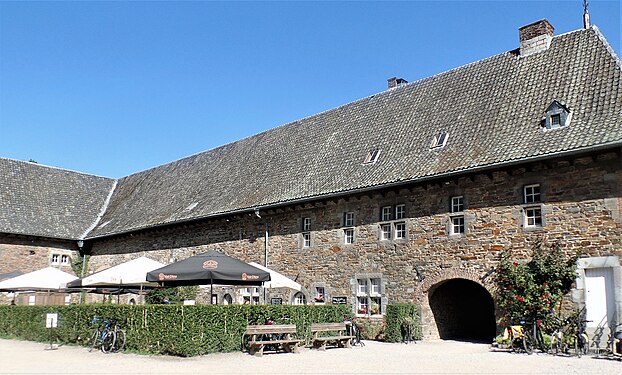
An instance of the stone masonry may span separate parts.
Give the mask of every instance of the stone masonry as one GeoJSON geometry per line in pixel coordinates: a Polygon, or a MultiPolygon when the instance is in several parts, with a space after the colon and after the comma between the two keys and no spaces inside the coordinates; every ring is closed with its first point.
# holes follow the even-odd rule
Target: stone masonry
{"type": "MultiPolygon", "coordinates": [[[[228,255],[264,264],[264,234],[266,221],[269,229],[268,250],[268,266],[296,280],[303,285],[307,301],[313,301],[314,286],[323,285],[329,302],[331,297],[347,297],[347,302],[355,311],[357,278],[361,275],[374,275],[382,280],[382,304],[418,301],[422,304],[426,337],[438,335],[426,298],[427,291],[437,283],[454,278],[472,280],[490,291],[488,274],[503,250],[512,249],[517,257],[527,257],[532,243],[537,239],[559,244],[570,253],[579,251],[586,256],[622,256],[622,223],[620,219],[622,206],[622,172],[619,153],[607,153],[519,166],[508,169],[392,189],[261,212],[261,219],[251,214],[233,216],[124,235],[93,241],[89,273],[141,256],[146,256],[168,264],[211,249],[220,249],[228,255]],[[380,207],[405,204],[407,235],[405,239],[380,240],[380,207]],[[523,227],[523,187],[529,184],[541,184],[543,227],[530,229],[523,227]],[[448,235],[450,197],[464,195],[465,235],[448,235]],[[354,244],[344,244],[344,212],[355,212],[354,244]],[[311,217],[311,247],[302,247],[302,219],[311,217]]],[[[294,292],[284,296],[286,303],[293,300],[294,292]]]]}

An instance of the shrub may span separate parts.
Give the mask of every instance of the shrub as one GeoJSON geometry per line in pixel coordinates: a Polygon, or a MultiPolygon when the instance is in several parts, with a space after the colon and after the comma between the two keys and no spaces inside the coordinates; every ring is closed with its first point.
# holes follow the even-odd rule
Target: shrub
{"type": "Polygon", "coordinates": [[[564,254],[558,244],[546,249],[540,240],[532,246],[531,259],[526,262],[520,262],[513,260],[509,251],[503,253],[496,271],[494,280],[497,288],[495,298],[504,317],[508,323],[515,323],[522,318],[539,321],[543,324],[549,324],[555,309],[565,294],[569,292],[576,277],[575,271],[577,255],[569,257],[564,254]]]}
{"type": "Polygon", "coordinates": [[[54,330],[54,338],[61,343],[73,343],[87,346],[92,330],[90,323],[91,319],[96,316],[108,319],[116,319],[126,331],[127,340],[126,349],[147,353],[183,356],[193,356],[216,352],[228,352],[242,350],[243,334],[248,324],[263,324],[268,316],[277,324],[296,324],[299,338],[310,339],[310,324],[318,322],[339,322],[352,315],[348,307],[341,305],[307,306],[273,305],[144,305],[139,306],[100,304],[84,305],[56,306],[0,306],[0,336],[43,342],[48,341],[50,332],[45,327],[45,314],[55,312],[59,315],[58,328],[54,330]]]}
{"type": "Polygon", "coordinates": [[[393,304],[391,305],[387,305],[385,319],[386,326],[385,331],[385,340],[389,342],[401,342],[405,340],[405,326],[410,326],[413,339],[420,340],[422,337],[422,332],[420,314],[418,306],[413,304],[393,304]]]}

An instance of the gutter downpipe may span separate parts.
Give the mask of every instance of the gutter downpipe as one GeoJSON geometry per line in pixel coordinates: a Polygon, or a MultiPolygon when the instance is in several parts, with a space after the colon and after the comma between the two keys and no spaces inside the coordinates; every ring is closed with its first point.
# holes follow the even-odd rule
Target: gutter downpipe
{"type": "MultiPolygon", "coordinates": [[[[80,279],[84,278],[85,271],[86,265],[86,255],[83,249],[84,244],[84,240],[78,240],[77,243],[78,249],[83,258],[83,262],[81,272],[80,279]]],[[[83,305],[84,293],[85,292],[80,292],[80,299],[79,303],[83,305]]]]}

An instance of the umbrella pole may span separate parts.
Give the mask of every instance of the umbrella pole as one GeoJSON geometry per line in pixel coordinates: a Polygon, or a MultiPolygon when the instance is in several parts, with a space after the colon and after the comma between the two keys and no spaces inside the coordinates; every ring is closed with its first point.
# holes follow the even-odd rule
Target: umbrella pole
{"type": "Polygon", "coordinates": [[[210,304],[214,304],[213,301],[213,278],[210,278],[210,304]]]}

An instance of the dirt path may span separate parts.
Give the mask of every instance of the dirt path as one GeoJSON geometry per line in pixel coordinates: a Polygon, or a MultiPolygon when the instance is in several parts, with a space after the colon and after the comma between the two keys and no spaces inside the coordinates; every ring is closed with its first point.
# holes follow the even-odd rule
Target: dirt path
{"type": "Polygon", "coordinates": [[[491,352],[487,345],[445,341],[420,342],[416,344],[392,344],[366,341],[366,346],[349,349],[330,349],[324,352],[306,349],[299,354],[280,353],[254,357],[244,353],[228,353],[189,358],[127,354],[104,354],[100,352],[90,352],[83,347],[63,346],[55,350],[48,350],[49,344],[0,339],[0,374],[218,374],[354,374],[358,375],[373,374],[582,374],[616,375],[622,374],[622,362],[584,357],[580,359],[550,356],[541,354],[531,355],[491,352]]]}

